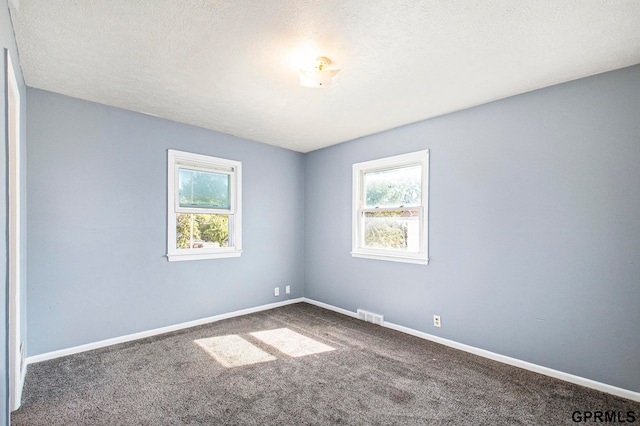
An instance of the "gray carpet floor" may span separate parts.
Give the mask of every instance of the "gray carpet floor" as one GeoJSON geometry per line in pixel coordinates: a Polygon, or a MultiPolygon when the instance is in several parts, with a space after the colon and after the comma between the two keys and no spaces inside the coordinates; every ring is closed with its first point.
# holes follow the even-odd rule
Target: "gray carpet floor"
{"type": "Polygon", "coordinates": [[[30,365],[27,374],[22,407],[11,415],[12,425],[467,425],[551,425],[574,424],[574,412],[614,411],[624,421],[632,411],[640,424],[640,404],[476,356],[306,304],[301,303],[30,365]],[[264,335],[256,332],[286,329],[286,334],[264,335]]]}

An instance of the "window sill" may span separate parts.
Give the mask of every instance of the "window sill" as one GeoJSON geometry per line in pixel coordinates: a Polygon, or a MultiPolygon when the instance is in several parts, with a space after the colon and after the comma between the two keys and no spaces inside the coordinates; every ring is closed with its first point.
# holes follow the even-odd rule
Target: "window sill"
{"type": "Polygon", "coordinates": [[[363,258],[368,259],[390,261],[395,262],[410,263],[415,264],[428,265],[429,259],[411,257],[397,256],[384,254],[378,254],[355,252],[351,252],[352,257],[363,258]]]}
{"type": "Polygon", "coordinates": [[[243,251],[227,251],[229,252],[207,253],[199,253],[177,254],[168,254],[166,255],[169,262],[179,261],[198,260],[202,260],[223,258],[227,258],[240,257],[242,252],[243,251]]]}

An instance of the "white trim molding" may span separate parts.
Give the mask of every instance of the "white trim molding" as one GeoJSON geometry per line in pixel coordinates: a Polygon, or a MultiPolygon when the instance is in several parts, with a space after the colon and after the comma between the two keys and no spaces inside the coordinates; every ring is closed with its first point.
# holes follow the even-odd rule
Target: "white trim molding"
{"type": "Polygon", "coordinates": [[[245,315],[276,308],[292,304],[303,302],[303,298],[297,298],[279,302],[273,303],[217,315],[200,319],[140,332],[130,334],[64,349],[49,352],[28,357],[26,360],[27,365],[79,353],[127,342],[153,336],[197,326],[215,322],[226,319],[245,315]]]}
{"type": "MultiPolygon", "coordinates": [[[[127,335],[28,357],[26,361],[26,365],[105,347],[205,324],[297,303],[307,303],[357,319],[357,313],[322,302],[303,297],[240,310],[196,320],[127,335]]],[[[482,349],[412,329],[407,327],[384,321],[382,326],[391,329],[476,355],[554,378],[634,401],[640,402],[640,392],[632,391],[535,364],[482,349]]]]}
{"type": "Polygon", "coordinates": [[[9,407],[10,411],[17,410],[21,406],[23,358],[21,350],[23,343],[21,320],[21,302],[23,297],[21,293],[22,282],[21,269],[21,236],[22,232],[21,215],[21,149],[20,145],[21,111],[21,98],[16,76],[9,51],[5,48],[6,102],[7,187],[8,201],[7,215],[8,219],[7,233],[8,305],[8,357],[9,407]]]}
{"type": "Polygon", "coordinates": [[[240,257],[242,253],[242,163],[238,161],[168,149],[167,154],[168,167],[167,194],[167,258],[170,262],[179,261],[240,257]],[[228,179],[228,206],[181,206],[179,194],[181,169],[189,171],[203,172],[211,174],[226,175],[228,179]],[[227,216],[229,226],[228,233],[228,247],[207,247],[205,242],[198,248],[193,247],[181,248],[176,247],[177,235],[177,221],[180,214],[188,214],[191,218],[191,244],[193,244],[193,225],[194,215],[223,215],[227,216]]]}
{"type": "Polygon", "coordinates": [[[328,304],[311,299],[307,298],[303,298],[303,302],[311,304],[319,307],[339,313],[357,319],[358,317],[357,313],[328,304]]]}
{"type": "MultiPolygon", "coordinates": [[[[634,401],[640,402],[640,393],[589,379],[535,364],[475,347],[426,333],[413,329],[385,321],[381,326],[391,329],[453,348],[496,361],[568,382],[634,401]]],[[[356,313],[321,302],[306,298],[302,298],[304,302],[355,318],[358,318],[356,313]]]]}
{"type": "Polygon", "coordinates": [[[352,164],[352,257],[428,265],[428,235],[429,223],[428,219],[429,161],[429,149],[425,150],[352,164]],[[384,227],[393,226],[404,232],[406,247],[396,248],[384,242],[384,248],[366,243],[367,219],[370,215],[375,223],[381,220],[384,227]],[[391,188],[394,195],[376,200],[383,205],[373,205],[368,196],[370,191],[377,191],[368,187],[369,178],[385,188],[391,188]],[[391,178],[388,173],[399,173],[401,174],[391,178]],[[398,198],[398,192],[403,195],[403,199],[398,198]],[[405,172],[412,169],[411,176],[405,172]],[[386,175],[384,182],[378,180],[386,175]],[[417,191],[414,185],[419,186],[419,195],[417,191]],[[419,171],[416,177],[415,170],[419,171]]]}

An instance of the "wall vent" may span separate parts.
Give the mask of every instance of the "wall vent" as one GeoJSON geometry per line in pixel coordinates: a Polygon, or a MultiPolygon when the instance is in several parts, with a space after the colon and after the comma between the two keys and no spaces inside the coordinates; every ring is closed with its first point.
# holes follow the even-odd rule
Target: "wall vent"
{"type": "Polygon", "coordinates": [[[357,309],[357,311],[358,319],[378,325],[383,325],[384,322],[383,315],[377,314],[360,309],[357,309]]]}

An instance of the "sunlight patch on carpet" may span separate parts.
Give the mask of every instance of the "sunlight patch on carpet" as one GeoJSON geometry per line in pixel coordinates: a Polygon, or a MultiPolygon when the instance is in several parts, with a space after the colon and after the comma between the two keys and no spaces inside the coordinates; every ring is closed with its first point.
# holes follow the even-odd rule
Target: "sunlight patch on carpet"
{"type": "Polygon", "coordinates": [[[288,329],[289,328],[282,328],[278,329],[250,333],[250,335],[292,357],[300,357],[308,355],[326,352],[335,350],[335,348],[324,344],[313,339],[288,329]]]}
{"type": "Polygon", "coordinates": [[[206,338],[195,340],[196,345],[197,344],[219,363],[225,367],[229,368],[266,362],[276,360],[275,357],[260,349],[241,337],[236,335],[228,335],[226,336],[221,336],[206,338]]]}

